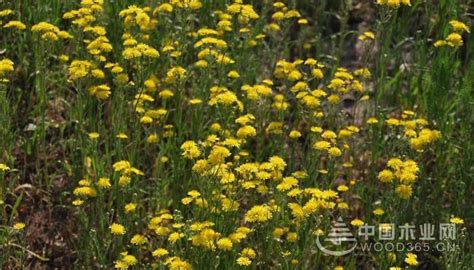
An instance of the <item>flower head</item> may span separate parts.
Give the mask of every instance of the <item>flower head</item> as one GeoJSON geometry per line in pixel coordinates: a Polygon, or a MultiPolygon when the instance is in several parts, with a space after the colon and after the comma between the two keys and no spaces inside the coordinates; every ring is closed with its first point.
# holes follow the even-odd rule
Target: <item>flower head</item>
{"type": "Polygon", "coordinates": [[[126,230],[124,226],[120,224],[116,223],[113,223],[113,224],[109,226],[109,228],[112,234],[117,235],[124,235],[126,232],[126,230]]]}

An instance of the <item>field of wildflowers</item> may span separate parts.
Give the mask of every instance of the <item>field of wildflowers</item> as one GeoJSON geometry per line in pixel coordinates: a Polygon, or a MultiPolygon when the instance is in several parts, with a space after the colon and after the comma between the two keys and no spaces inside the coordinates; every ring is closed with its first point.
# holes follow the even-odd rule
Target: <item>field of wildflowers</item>
{"type": "Polygon", "coordinates": [[[0,269],[456,269],[471,269],[474,264],[473,230],[474,128],[474,34],[470,33],[474,20],[473,0],[49,0],[1,0],[0,11],[0,269]]]}

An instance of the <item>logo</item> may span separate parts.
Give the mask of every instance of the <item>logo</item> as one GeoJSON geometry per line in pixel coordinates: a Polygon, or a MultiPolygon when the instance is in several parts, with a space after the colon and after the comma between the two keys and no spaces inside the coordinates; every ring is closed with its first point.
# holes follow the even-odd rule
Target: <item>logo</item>
{"type": "Polygon", "coordinates": [[[334,256],[343,256],[353,251],[357,246],[356,240],[351,232],[344,222],[342,220],[340,216],[336,222],[331,228],[330,232],[324,241],[325,242],[330,242],[331,247],[326,247],[321,243],[319,235],[317,236],[316,243],[318,247],[323,253],[334,256]]]}
{"type": "Polygon", "coordinates": [[[350,230],[343,221],[340,216],[332,226],[331,230],[322,243],[319,235],[317,235],[316,242],[318,248],[325,254],[335,256],[343,256],[348,254],[357,249],[363,252],[401,251],[416,252],[435,250],[439,252],[453,252],[459,248],[455,242],[456,238],[456,224],[450,223],[440,223],[438,227],[439,238],[436,238],[436,228],[435,224],[429,223],[419,224],[418,229],[416,225],[408,223],[396,226],[394,223],[381,223],[377,225],[370,225],[366,223],[358,227],[357,234],[358,238],[361,242],[356,239],[350,230]]]}

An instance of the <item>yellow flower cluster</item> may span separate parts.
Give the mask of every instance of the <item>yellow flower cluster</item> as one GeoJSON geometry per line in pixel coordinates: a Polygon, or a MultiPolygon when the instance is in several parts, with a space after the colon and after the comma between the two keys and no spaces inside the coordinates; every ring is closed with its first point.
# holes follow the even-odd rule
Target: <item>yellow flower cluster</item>
{"type": "Polygon", "coordinates": [[[138,261],[136,257],[132,255],[128,254],[128,252],[123,252],[120,254],[121,256],[120,260],[115,261],[115,268],[118,269],[127,269],[131,266],[135,265],[138,261]]]}
{"type": "Polygon", "coordinates": [[[428,125],[428,121],[423,118],[416,118],[415,112],[408,110],[404,110],[401,115],[401,119],[393,118],[393,117],[386,120],[386,123],[391,126],[402,126],[404,129],[404,136],[408,141],[411,148],[417,151],[421,152],[430,144],[438,140],[441,136],[440,131],[434,129],[430,129],[426,127],[428,125]]]}
{"type": "Polygon", "coordinates": [[[288,20],[297,19],[298,24],[302,25],[306,25],[309,23],[308,19],[302,17],[299,11],[295,9],[289,9],[285,3],[281,1],[277,1],[272,4],[275,9],[271,17],[273,22],[269,23],[266,27],[266,30],[270,32],[277,32],[281,31],[282,24],[288,20]]]}
{"type": "Polygon", "coordinates": [[[79,186],[74,189],[73,194],[77,196],[88,197],[93,197],[97,196],[97,192],[95,188],[92,185],[90,181],[83,179],[78,182],[79,186]]]}
{"type": "Polygon", "coordinates": [[[107,63],[104,67],[102,63],[107,61],[106,55],[111,52],[113,48],[109,40],[106,36],[106,29],[97,19],[103,12],[103,0],[89,0],[85,1],[81,1],[81,8],[64,13],[63,18],[69,20],[78,27],[81,34],[87,37],[83,41],[86,50],[93,60],[73,60],[69,66],[69,71],[70,79],[74,81],[81,79],[85,79],[89,78],[92,80],[86,80],[87,89],[90,95],[95,97],[100,100],[105,100],[111,95],[111,87],[106,83],[93,84],[94,79],[99,80],[104,80],[106,76],[103,67],[111,69],[111,74],[116,75],[117,81],[129,80],[122,77],[127,75],[122,73],[123,69],[118,65],[111,63],[107,63]]]}
{"type": "Polygon", "coordinates": [[[3,28],[15,28],[19,30],[24,30],[26,29],[26,25],[22,22],[17,20],[11,20],[4,24],[2,20],[3,20],[3,17],[6,17],[14,13],[13,10],[9,9],[4,9],[6,10],[0,10],[0,26],[4,25],[3,26],[3,28]]]}
{"type": "Polygon", "coordinates": [[[61,30],[56,26],[47,22],[41,22],[37,24],[36,24],[31,27],[31,31],[41,33],[41,38],[45,40],[57,41],[59,38],[64,39],[70,39],[74,37],[71,35],[66,31],[61,30]]]}
{"type": "Polygon", "coordinates": [[[359,80],[354,78],[354,76],[364,77],[370,77],[370,72],[367,70],[365,70],[365,74],[362,70],[355,70],[353,76],[347,69],[343,68],[338,68],[335,73],[333,79],[329,82],[328,88],[338,93],[333,93],[328,97],[328,101],[332,104],[337,104],[339,101],[339,96],[337,95],[345,94],[352,90],[360,93],[364,91],[362,83],[359,80]]]}
{"type": "Polygon", "coordinates": [[[392,182],[395,179],[399,180],[400,184],[396,187],[396,191],[401,198],[406,199],[410,198],[412,194],[412,184],[416,181],[419,168],[416,162],[412,160],[407,160],[403,161],[398,158],[391,158],[387,163],[387,168],[378,173],[378,178],[381,182],[388,183],[392,182]]]}
{"type": "Polygon", "coordinates": [[[318,151],[327,151],[328,154],[333,157],[337,157],[342,155],[341,149],[348,149],[351,147],[345,141],[350,138],[355,134],[359,132],[359,128],[355,126],[349,126],[340,130],[337,135],[334,131],[328,130],[324,131],[324,133],[320,127],[315,126],[311,128],[311,132],[312,131],[316,133],[320,133],[320,138],[313,144],[313,148],[318,151]],[[339,148],[337,145],[337,138],[339,138],[341,142],[340,141],[341,146],[339,148]]]}
{"type": "Polygon", "coordinates": [[[72,20],[72,23],[82,28],[85,28],[93,22],[97,20],[97,15],[103,11],[103,7],[104,1],[102,0],[82,0],[81,3],[81,8],[74,10],[69,11],[63,14],[63,18],[68,20],[72,20]]]}
{"type": "Polygon", "coordinates": [[[470,28],[465,24],[464,23],[457,20],[452,20],[448,23],[454,31],[454,32],[450,33],[445,39],[441,40],[437,40],[434,44],[435,47],[441,47],[446,46],[455,47],[459,47],[463,45],[463,40],[461,34],[464,32],[470,33],[470,28]]]}
{"type": "Polygon", "coordinates": [[[130,162],[126,161],[127,160],[123,160],[117,162],[113,164],[113,168],[115,172],[120,172],[120,176],[118,182],[119,186],[125,186],[129,184],[130,184],[132,175],[136,175],[141,176],[145,174],[140,170],[136,168],[131,166],[130,162]]]}
{"type": "Polygon", "coordinates": [[[14,62],[9,59],[3,59],[1,60],[0,61],[0,82],[8,82],[8,79],[4,77],[8,72],[12,72],[14,69],[14,62]]]}

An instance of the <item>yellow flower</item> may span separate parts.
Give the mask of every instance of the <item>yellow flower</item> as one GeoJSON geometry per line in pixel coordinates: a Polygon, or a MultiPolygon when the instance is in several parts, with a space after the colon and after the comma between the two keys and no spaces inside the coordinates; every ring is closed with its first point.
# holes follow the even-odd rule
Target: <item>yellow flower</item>
{"type": "Polygon", "coordinates": [[[344,202],[339,202],[341,203],[338,203],[337,207],[340,209],[349,209],[349,205],[348,204],[344,202]]]}
{"type": "Polygon", "coordinates": [[[146,239],[143,235],[137,234],[135,234],[130,241],[131,244],[136,245],[142,245],[146,243],[146,239]]]}
{"type": "Polygon", "coordinates": [[[214,145],[208,157],[208,161],[212,164],[221,164],[225,162],[225,158],[229,157],[231,154],[231,153],[226,147],[214,145]]]}
{"type": "Polygon", "coordinates": [[[136,209],[136,204],[132,203],[129,203],[124,206],[125,213],[127,213],[134,212],[136,209]]]}
{"type": "Polygon", "coordinates": [[[100,178],[97,183],[98,187],[106,189],[111,187],[110,179],[108,178],[100,178]]]}
{"type": "Polygon", "coordinates": [[[355,219],[351,221],[351,225],[357,227],[359,227],[361,226],[365,223],[361,220],[359,219],[355,219]]]}
{"type": "Polygon", "coordinates": [[[115,268],[122,269],[127,269],[131,266],[135,265],[138,261],[135,256],[128,254],[128,252],[123,252],[120,254],[122,259],[115,261],[115,268]]]}
{"type": "Polygon", "coordinates": [[[168,240],[171,243],[175,243],[185,235],[183,233],[175,232],[174,232],[169,235],[168,240]]]}
{"type": "Polygon", "coordinates": [[[302,73],[297,70],[295,70],[291,71],[288,75],[288,80],[292,81],[296,81],[301,79],[303,75],[302,74],[302,73]]]}
{"type": "Polygon", "coordinates": [[[252,137],[256,136],[256,129],[252,126],[248,125],[242,126],[244,127],[239,128],[236,134],[238,138],[243,138],[252,137]]]}
{"type": "Polygon", "coordinates": [[[459,47],[463,45],[463,42],[462,37],[460,34],[456,33],[452,33],[448,35],[445,40],[446,40],[448,46],[455,47],[459,47]]]}
{"type": "Polygon", "coordinates": [[[189,104],[194,105],[201,104],[202,102],[202,100],[198,98],[194,98],[194,99],[189,100],[189,104]]]}
{"type": "Polygon", "coordinates": [[[344,192],[350,189],[345,185],[339,185],[337,188],[337,190],[341,192],[344,192]]]}
{"type": "Polygon", "coordinates": [[[2,27],[6,28],[10,28],[11,27],[16,28],[20,30],[22,30],[26,29],[26,28],[25,24],[19,21],[10,21],[2,27]]]}
{"type": "Polygon", "coordinates": [[[339,96],[335,94],[333,94],[328,97],[328,102],[333,105],[338,104],[340,100],[339,96]]]}
{"type": "Polygon", "coordinates": [[[121,139],[128,139],[128,136],[124,133],[120,133],[116,135],[116,138],[121,139]]]}
{"type": "Polygon", "coordinates": [[[187,262],[183,260],[182,261],[179,257],[173,256],[175,257],[171,257],[165,260],[165,264],[169,264],[169,269],[172,270],[191,270],[192,268],[192,266],[187,262]]]}
{"type": "Polygon", "coordinates": [[[95,189],[91,187],[87,186],[81,186],[74,189],[73,194],[77,196],[94,197],[98,194],[97,193],[95,189]]]}
{"type": "Polygon", "coordinates": [[[173,6],[171,4],[167,3],[164,3],[160,5],[153,11],[153,15],[156,15],[161,12],[168,13],[172,13],[173,11],[173,6]]]}
{"type": "Polygon", "coordinates": [[[330,147],[332,148],[328,149],[328,154],[334,157],[338,157],[342,155],[342,151],[337,147],[330,147]]]}
{"type": "Polygon", "coordinates": [[[450,217],[450,222],[454,224],[464,224],[464,220],[458,217],[452,217],[451,219],[450,217]]]}
{"type": "Polygon", "coordinates": [[[194,65],[199,68],[204,68],[208,67],[208,62],[205,60],[198,60],[194,65]]]}
{"type": "Polygon", "coordinates": [[[403,185],[399,185],[396,189],[396,191],[401,198],[405,199],[409,199],[411,197],[412,193],[412,187],[410,185],[406,185],[402,184],[403,185]]]}
{"type": "Polygon", "coordinates": [[[245,214],[245,221],[250,223],[257,222],[265,222],[272,218],[272,212],[270,207],[266,205],[257,205],[253,207],[245,214]]]}
{"type": "Polygon", "coordinates": [[[3,59],[1,60],[0,61],[0,82],[7,82],[8,80],[1,77],[5,76],[5,73],[10,72],[14,70],[14,62],[9,59],[3,59]]]}
{"type": "Polygon", "coordinates": [[[410,0],[377,0],[377,2],[376,3],[380,5],[386,5],[390,7],[391,8],[398,8],[400,5],[401,4],[408,6],[411,6],[410,0]]]}
{"type": "Polygon", "coordinates": [[[132,255],[125,255],[122,259],[122,261],[126,263],[127,265],[132,266],[130,265],[135,265],[137,263],[137,259],[132,255]]]}
{"type": "Polygon", "coordinates": [[[90,132],[92,133],[88,133],[88,135],[91,140],[95,140],[99,138],[100,136],[100,134],[96,132],[90,132]]]}
{"type": "Polygon", "coordinates": [[[126,230],[124,226],[120,224],[116,223],[113,223],[113,224],[109,226],[109,228],[112,234],[117,235],[124,235],[126,232],[126,230]]]}
{"type": "Polygon", "coordinates": [[[240,74],[235,70],[231,70],[231,72],[230,70],[228,74],[227,72],[227,77],[231,78],[232,79],[236,79],[240,77],[240,74]]]}
{"type": "Polygon", "coordinates": [[[82,179],[77,183],[81,186],[90,186],[91,184],[92,183],[88,180],[86,179],[82,179]]]}
{"type": "Polygon", "coordinates": [[[148,136],[146,140],[148,144],[149,143],[154,143],[158,141],[158,137],[157,134],[152,134],[148,136]]]}
{"type": "Polygon", "coordinates": [[[163,90],[159,92],[159,96],[164,100],[168,99],[174,96],[174,93],[170,90],[168,89],[164,89],[166,90],[163,90]]]}
{"type": "Polygon", "coordinates": [[[304,18],[299,19],[297,22],[299,23],[297,24],[303,25],[307,25],[308,24],[308,20],[304,18]]]}
{"type": "Polygon", "coordinates": [[[140,118],[140,123],[145,124],[149,124],[153,122],[153,118],[149,116],[144,116],[140,118]]]}
{"type": "Polygon", "coordinates": [[[301,137],[302,136],[301,132],[300,132],[297,130],[293,130],[289,133],[289,137],[292,139],[296,139],[301,137]]]}
{"type": "Polygon", "coordinates": [[[113,263],[115,263],[114,267],[117,269],[128,269],[129,267],[126,263],[120,260],[118,260],[113,263]]]}
{"type": "Polygon", "coordinates": [[[368,31],[366,32],[362,33],[364,34],[359,35],[358,39],[361,41],[370,40],[374,40],[375,38],[375,34],[372,32],[368,31]]]}
{"type": "Polygon", "coordinates": [[[374,124],[378,123],[378,122],[377,118],[373,117],[372,117],[367,120],[367,124],[374,124]]]}
{"type": "Polygon", "coordinates": [[[190,159],[194,159],[200,156],[201,155],[201,151],[199,149],[198,145],[193,141],[185,141],[181,146],[182,154],[185,158],[190,159]]]}
{"type": "Polygon", "coordinates": [[[385,213],[383,209],[379,208],[375,208],[377,209],[373,210],[373,214],[379,216],[379,215],[383,215],[385,213]]]}
{"type": "Polygon", "coordinates": [[[83,200],[77,199],[73,201],[72,200],[72,204],[75,206],[79,206],[83,204],[85,202],[83,200]]]}
{"type": "Polygon", "coordinates": [[[294,232],[289,232],[291,233],[288,233],[286,237],[287,241],[292,242],[296,242],[298,238],[298,234],[294,232]]]}
{"type": "Polygon", "coordinates": [[[396,126],[400,125],[400,120],[399,120],[395,118],[390,118],[386,120],[386,123],[391,126],[396,126]]]}
{"type": "Polygon", "coordinates": [[[18,223],[15,223],[13,226],[14,229],[19,231],[24,229],[26,225],[24,224],[26,223],[21,223],[22,222],[18,223]]]}
{"type": "Polygon", "coordinates": [[[252,262],[248,257],[242,256],[240,257],[239,257],[236,261],[238,265],[243,266],[249,266],[252,262]]]}
{"type": "Polygon", "coordinates": [[[131,177],[130,177],[126,175],[123,175],[119,177],[119,185],[121,186],[125,186],[129,184],[130,184],[131,180],[131,177]]]}
{"type": "Polygon", "coordinates": [[[318,68],[314,68],[314,70],[313,68],[311,72],[312,76],[313,76],[318,79],[322,79],[324,76],[323,72],[322,70],[318,68]]]}
{"type": "Polygon", "coordinates": [[[251,248],[244,248],[241,253],[241,255],[247,257],[251,259],[254,259],[256,256],[256,252],[251,248]]]}
{"type": "Polygon", "coordinates": [[[148,91],[151,91],[156,90],[157,86],[154,80],[153,79],[149,79],[144,82],[144,86],[146,87],[148,91]]]}
{"type": "Polygon", "coordinates": [[[119,161],[113,164],[113,167],[115,171],[120,171],[131,168],[131,166],[130,162],[124,160],[120,160],[122,161],[119,161]]]}
{"type": "Polygon", "coordinates": [[[394,178],[394,174],[389,170],[382,170],[378,175],[378,179],[382,182],[386,183],[391,182],[394,178]]]}
{"type": "Polygon", "coordinates": [[[97,99],[102,100],[108,98],[111,93],[111,89],[108,85],[104,84],[99,85],[88,87],[89,94],[96,97],[97,99]]]}
{"type": "Polygon", "coordinates": [[[275,228],[273,232],[273,237],[278,239],[279,238],[285,233],[285,229],[283,228],[275,228]]]}
{"type": "Polygon", "coordinates": [[[278,186],[277,184],[277,189],[280,191],[284,191],[289,190],[294,187],[298,185],[298,179],[297,179],[293,177],[289,176],[290,177],[284,177],[282,181],[278,186]]]}
{"type": "Polygon", "coordinates": [[[452,20],[448,23],[453,27],[454,30],[463,33],[461,32],[465,31],[469,33],[470,33],[470,31],[469,27],[465,24],[459,21],[455,20],[452,20]]]}
{"type": "Polygon", "coordinates": [[[5,10],[0,10],[0,17],[5,17],[11,14],[13,14],[13,10],[9,9],[3,9],[5,10]]]}
{"type": "Polygon", "coordinates": [[[3,172],[10,170],[10,166],[9,168],[6,164],[3,163],[0,163],[0,171],[4,171],[3,172]]]}
{"type": "Polygon", "coordinates": [[[166,249],[160,248],[157,249],[152,252],[152,256],[157,257],[162,257],[168,255],[169,253],[166,249]]]}
{"type": "Polygon", "coordinates": [[[392,158],[387,162],[387,166],[395,170],[397,170],[403,166],[403,161],[401,159],[397,158],[392,158]]]}
{"type": "Polygon", "coordinates": [[[232,249],[233,245],[232,241],[228,238],[222,238],[218,240],[217,243],[218,248],[222,250],[228,251],[232,249]]]}
{"type": "Polygon", "coordinates": [[[318,236],[322,236],[324,233],[324,231],[320,229],[316,229],[313,231],[313,235],[318,236]]]}
{"type": "Polygon", "coordinates": [[[100,79],[105,77],[105,73],[102,70],[98,69],[94,69],[91,71],[91,75],[96,78],[100,78],[100,79]]]}
{"type": "Polygon", "coordinates": [[[414,266],[418,265],[417,257],[418,256],[410,252],[406,254],[406,257],[404,261],[409,265],[414,266]]]}
{"type": "Polygon", "coordinates": [[[314,144],[313,143],[313,148],[316,150],[326,150],[330,148],[331,147],[331,143],[327,141],[319,141],[314,144]]]}

